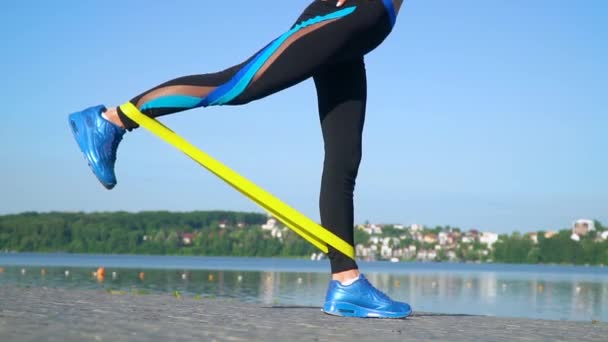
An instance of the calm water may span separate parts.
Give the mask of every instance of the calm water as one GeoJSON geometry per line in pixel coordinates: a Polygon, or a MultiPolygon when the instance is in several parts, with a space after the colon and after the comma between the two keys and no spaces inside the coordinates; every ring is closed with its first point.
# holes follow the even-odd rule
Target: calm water
{"type": "MultiPolygon", "coordinates": [[[[172,293],[177,290],[187,296],[226,297],[265,304],[321,306],[329,278],[328,274],[329,266],[328,261],[252,258],[85,255],[55,254],[0,254],[0,285],[9,284],[85,289],[109,289],[143,293],[172,293]],[[107,268],[102,282],[91,274],[99,265],[107,268]]],[[[409,302],[416,311],[475,314],[499,316],[584,321],[595,320],[608,321],[608,267],[589,267],[473,264],[361,262],[360,267],[372,283],[396,299],[409,302]]]]}

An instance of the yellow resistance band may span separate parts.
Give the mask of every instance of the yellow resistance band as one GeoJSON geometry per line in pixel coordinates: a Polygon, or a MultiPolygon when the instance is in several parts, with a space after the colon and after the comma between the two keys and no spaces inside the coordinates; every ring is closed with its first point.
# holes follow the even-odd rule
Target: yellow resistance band
{"type": "Polygon", "coordinates": [[[328,253],[328,244],[354,260],[355,256],[354,248],[349,244],[334,234],[286,204],[274,196],[199,149],[158,121],[141,113],[131,102],[119,106],[124,114],[138,124],[184,153],[205,168],[220,178],[263,208],[288,227],[325,253],[328,253]]]}

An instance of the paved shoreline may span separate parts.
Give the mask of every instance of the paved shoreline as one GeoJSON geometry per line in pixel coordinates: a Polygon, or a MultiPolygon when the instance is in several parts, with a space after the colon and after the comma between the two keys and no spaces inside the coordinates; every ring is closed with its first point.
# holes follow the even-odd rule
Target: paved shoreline
{"type": "Polygon", "coordinates": [[[549,321],[478,316],[422,313],[416,312],[406,320],[351,319],[329,316],[322,313],[318,307],[270,306],[242,302],[237,300],[203,298],[153,294],[139,295],[124,292],[110,293],[103,291],[70,290],[40,287],[23,288],[11,285],[0,287],[0,341],[361,341],[508,341],[606,341],[608,334],[608,324],[601,322],[579,322],[549,321]]]}

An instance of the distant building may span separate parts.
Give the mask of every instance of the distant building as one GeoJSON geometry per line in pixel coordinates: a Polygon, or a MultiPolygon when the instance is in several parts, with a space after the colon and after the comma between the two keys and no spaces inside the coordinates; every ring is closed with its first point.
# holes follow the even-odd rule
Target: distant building
{"type": "Polygon", "coordinates": [[[551,238],[556,235],[557,235],[557,232],[553,231],[547,231],[546,233],[545,231],[544,237],[547,239],[551,238]]]}
{"type": "Polygon", "coordinates": [[[373,254],[370,247],[369,249],[362,244],[357,244],[356,247],[356,255],[365,258],[363,259],[368,259],[374,256],[373,255],[373,254]]]}
{"type": "Polygon", "coordinates": [[[438,254],[434,251],[436,250],[422,250],[420,251],[419,251],[416,257],[418,260],[423,261],[433,261],[436,259],[437,255],[438,254]]]}
{"type": "Polygon", "coordinates": [[[192,233],[183,233],[181,234],[182,244],[185,245],[190,245],[192,244],[195,237],[196,236],[192,233]]]}
{"type": "Polygon", "coordinates": [[[600,236],[602,240],[607,240],[608,238],[608,230],[604,231],[600,234],[600,236]]]}
{"type": "Polygon", "coordinates": [[[266,223],[261,226],[262,229],[265,230],[272,230],[276,227],[277,223],[277,220],[273,218],[269,218],[266,223]]]}
{"type": "Polygon", "coordinates": [[[473,243],[479,239],[479,231],[478,231],[474,229],[465,233],[464,237],[462,237],[462,242],[465,243],[473,243]]]}
{"type": "Polygon", "coordinates": [[[413,232],[418,232],[423,230],[424,228],[424,226],[420,224],[413,224],[410,226],[410,230],[413,232]]]}
{"type": "Polygon", "coordinates": [[[392,252],[393,252],[392,248],[387,246],[388,245],[382,245],[380,252],[382,258],[387,259],[392,257],[392,252]]]}
{"type": "Polygon", "coordinates": [[[447,243],[450,245],[454,245],[459,243],[461,240],[461,234],[462,233],[453,231],[449,233],[448,234],[448,239],[447,243]]]}
{"type": "Polygon", "coordinates": [[[464,243],[472,243],[474,242],[474,238],[465,235],[465,236],[462,237],[461,242],[464,243]]]}
{"type": "Polygon", "coordinates": [[[538,244],[538,234],[535,232],[528,232],[530,233],[526,233],[526,235],[529,239],[533,241],[534,244],[538,244]]]}
{"type": "MultiPolygon", "coordinates": [[[[282,240],[282,234],[283,236],[281,229],[280,229],[277,227],[275,227],[271,232],[271,236],[280,240],[282,240]]],[[[285,227],[284,229],[286,229],[285,227]]]]}
{"type": "Polygon", "coordinates": [[[384,237],[381,241],[383,246],[387,246],[387,247],[391,245],[392,238],[390,237],[384,237]]]}
{"type": "Polygon", "coordinates": [[[403,251],[402,258],[409,259],[411,259],[415,258],[416,254],[416,253],[415,249],[413,252],[410,248],[404,248],[403,251]]]}
{"type": "Polygon", "coordinates": [[[450,261],[455,261],[457,259],[457,255],[456,255],[455,251],[449,250],[451,251],[447,251],[446,255],[450,261]]]}
{"type": "Polygon", "coordinates": [[[368,227],[371,229],[371,233],[381,235],[382,233],[382,227],[380,225],[372,224],[368,227]]]}
{"type": "Polygon", "coordinates": [[[437,243],[437,235],[430,233],[432,234],[428,234],[424,235],[423,241],[426,243],[433,244],[437,243]]]}
{"type": "Polygon", "coordinates": [[[440,232],[438,235],[438,241],[440,245],[444,245],[448,244],[449,238],[449,233],[445,232],[440,232]]]}
{"type": "Polygon", "coordinates": [[[492,248],[493,244],[497,242],[498,240],[498,234],[489,232],[483,232],[480,237],[480,243],[485,244],[489,247],[487,248],[492,248]]]}
{"type": "Polygon", "coordinates": [[[584,236],[589,233],[587,232],[593,231],[595,230],[594,221],[586,219],[580,219],[572,223],[572,233],[577,235],[580,236],[584,236]]]}
{"type": "Polygon", "coordinates": [[[370,235],[372,234],[372,229],[369,227],[364,227],[366,226],[360,228],[360,229],[370,235]]]}
{"type": "Polygon", "coordinates": [[[392,238],[393,246],[399,246],[401,245],[401,241],[400,238],[394,237],[392,238]]]}

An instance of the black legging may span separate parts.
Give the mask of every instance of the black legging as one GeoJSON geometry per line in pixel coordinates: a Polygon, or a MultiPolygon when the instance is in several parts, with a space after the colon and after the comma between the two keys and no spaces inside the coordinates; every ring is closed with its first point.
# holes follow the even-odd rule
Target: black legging
{"type": "MultiPolygon", "coordinates": [[[[313,77],[316,85],[319,111],[325,147],[325,156],[320,196],[320,208],[321,224],[349,243],[354,246],[353,194],[362,152],[362,134],[364,123],[367,89],[364,56],[378,46],[389,35],[395,20],[395,11],[392,0],[348,0],[344,6],[336,8],[336,0],[314,0],[304,11],[290,30],[266,46],[246,61],[221,72],[181,77],[162,84],[130,100],[145,115],[156,117],[198,107],[214,105],[238,105],[257,100],[313,77]]],[[[357,268],[356,262],[330,246],[328,255],[333,273],[357,268]]],[[[119,115],[126,128],[132,130],[138,126],[119,109],[119,115]]]]}

